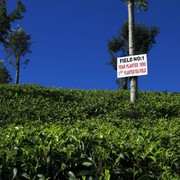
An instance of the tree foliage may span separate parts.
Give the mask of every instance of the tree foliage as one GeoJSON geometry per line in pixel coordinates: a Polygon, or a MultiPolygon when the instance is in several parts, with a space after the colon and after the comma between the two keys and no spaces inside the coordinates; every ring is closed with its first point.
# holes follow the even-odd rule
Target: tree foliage
{"type": "MultiPolygon", "coordinates": [[[[156,37],[160,31],[155,25],[148,27],[147,25],[140,23],[139,23],[135,25],[135,36],[134,40],[135,46],[134,53],[137,54],[141,54],[148,53],[153,47],[156,43],[156,37]]],[[[129,49],[128,40],[129,42],[128,33],[128,22],[126,21],[121,27],[117,36],[113,36],[111,40],[108,40],[108,49],[111,56],[109,63],[114,69],[115,70],[117,70],[117,56],[125,56],[129,55],[129,49]]],[[[123,83],[125,79],[123,77],[123,83]]]]}
{"type": "MultiPolygon", "coordinates": [[[[26,34],[25,30],[19,26],[18,25],[17,30],[11,30],[7,38],[7,44],[5,46],[4,50],[5,50],[7,54],[7,58],[11,58],[10,57],[12,58],[10,59],[15,66],[16,68],[16,84],[20,83],[19,82],[19,75],[20,65],[21,57],[24,57],[27,53],[31,53],[30,47],[32,43],[31,39],[31,35],[27,34],[26,34]]],[[[23,62],[25,65],[27,64],[29,60],[27,62],[27,60],[23,62]]]]}
{"type": "Polygon", "coordinates": [[[12,81],[11,74],[10,76],[8,69],[7,71],[6,65],[5,67],[1,61],[0,64],[0,84],[8,84],[12,81]]]}
{"type": "MultiPolygon", "coordinates": [[[[148,7],[148,1],[146,0],[133,0],[135,5],[136,5],[136,6],[138,10],[142,10],[146,11],[148,7]]],[[[124,2],[124,3],[128,3],[130,1],[128,0],[120,0],[124,2]]]]}
{"type": "Polygon", "coordinates": [[[22,4],[21,0],[17,0],[17,6],[12,12],[8,14],[7,11],[6,2],[5,0],[1,0],[0,3],[0,18],[1,16],[0,21],[0,43],[6,43],[6,39],[9,32],[11,28],[11,23],[15,21],[16,20],[21,19],[23,18],[22,13],[24,13],[26,10],[25,6],[22,4]]]}

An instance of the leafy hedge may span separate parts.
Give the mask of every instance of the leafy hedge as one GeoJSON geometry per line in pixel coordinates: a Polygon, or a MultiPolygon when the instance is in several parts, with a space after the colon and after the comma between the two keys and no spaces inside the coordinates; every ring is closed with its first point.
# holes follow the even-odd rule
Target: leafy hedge
{"type": "Polygon", "coordinates": [[[154,92],[140,92],[138,103],[134,104],[129,103],[129,92],[125,91],[94,90],[90,91],[70,89],[63,89],[47,88],[35,85],[24,85],[20,86],[8,85],[4,85],[0,87],[0,160],[0,179],[37,179],[41,180],[46,179],[75,180],[84,179],[116,180],[120,179],[124,180],[137,179],[170,179],[178,180],[180,172],[180,122],[180,93],[154,92]]]}
{"type": "Polygon", "coordinates": [[[0,110],[0,120],[4,123],[21,123],[31,120],[40,120],[44,122],[53,122],[57,121],[62,123],[75,123],[73,122],[80,119],[99,118],[112,118],[110,119],[117,118],[135,119],[148,118],[153,119],[179,117],[180,115],[180,93],[169,93],[165,92],[161,93],[155,92],[139,92],[139,101],[136,105],[129,103],[129,91],[111,91],[107,90],[103,91],[99,90],[92,90],[88,91],[71,89],[63,90],[65,89],[46,88],[39,86],[35,85],[13,86],[15,85],[6,86],[0,86],[0,104],[2,108],[0,110]]]}

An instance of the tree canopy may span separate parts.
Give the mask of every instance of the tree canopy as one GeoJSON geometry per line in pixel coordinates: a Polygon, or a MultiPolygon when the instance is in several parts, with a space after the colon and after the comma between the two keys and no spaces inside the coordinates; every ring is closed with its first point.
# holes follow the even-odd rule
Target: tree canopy
{"type": "MultiPolygon", "coordinates": [[[[147,25],[140,23],[139,23],[135,25],[135,35],[134,42],[135,46],[134,50],[134,54],[145,54],[149,52],[156,43],[156,37],[160,31],[155,25],[148,27],[147,25]]],[[[128,23],[129,22],[125,21],[119,31],[117,36],[113,36],[111,40],[108,40],[108,49],[111,56],[111,58],[108,64],[109,64],[115,69],[113,70],[117,70],[117,57],[120,56],[128,56],[129,54],[129,46],[128,41],[129,43],[128,30],[128,23]]]]}
{"type": "MultiPolygon", "coordinates": [[[[30,47],[32,43],[31,39],[31,35],[27,34],[26,33],[24,29],[19,26],[18,25],[17,30],[11,30],[11,31],[7,37],[7,44],[6,44],[4,49],[7,54],[7,58],[10,58],[10,62],[11,60],[14,65],[15,63],[16,71],[16,77],[15,80],[17,85],[19,81],[19,79],[20,63],[21,57],[24,57],[27,53],[31,53],[30,47]]],[[[24,61],[24,64],[27,64],[28,61],[24,61]]]]}
{"type": "Polygon", "coordinates": [[[9,32],[11,28],[11,23],[15,21],[16,20],[21,19],[23,18],[22,13],[24,13],[26,10],[25,6],[22,4],[21,0],[17,0],[17,6],[12,12],[8,14],[7,12],[6,1],[4,0],[0,0],[0,18],[1,16],[0,21],[0,43],[6,44],[4,43],[6,43],[6,39],[9,32]]]}
{"type": "MultiPolygon", "coordinates": [[[[138,9],[139,10],[147,10],[148,6],[148,0],[130,0],[133,1],[136,6],[138,9]]],[[[130,1],[128,0],[120,0],[124,2],[124,3],[128,3],[130,1]]]]}
{"type": "MultiPolygon", "coordinates": [[[[156,43],[156,36],[159,34],[160,30],[154,25],[150,27],[147,26],[147,25],[140,23],[139,23],[135,25],[135,40],[134,38],[135,46],[135,54],[141,54],[148,53],[156,43]]],[[[118,35],[112,37],[112,40],[108,40],[108,49],[110,53],[111,57],[111,59],[109,62],[110,66],[111,64],[116,71],[117,67],[117,56],[126,56],[129,54],[128,43],[128,23],[126,20],[122,26],[119,31],[118,35]]]]}
{"type": "Polygon", "coordinates": [[[10,76],[8,69],[7,71],[6,65],[5,67],[1,61],[0,64],[0,84],[8,84],[12,81],[11,74],[10,76]]]}

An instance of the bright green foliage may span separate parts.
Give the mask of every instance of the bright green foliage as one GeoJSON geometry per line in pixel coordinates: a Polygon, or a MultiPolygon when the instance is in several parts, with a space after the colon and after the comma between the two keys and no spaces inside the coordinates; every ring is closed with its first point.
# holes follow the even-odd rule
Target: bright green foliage
{"type": "Polygon", "coordinates": [[[171,179],[178,180],[179,175],[180,147],[180,93],[139,92],[139,96],[138,103],[134,104],[129,103],[128,91],[121,91],[97,90],[87,91],[83,90],[46,88],[40,86],[30,85],[19,86],[9,85],[4,85],[0,87],[0,103],[1,107],[0,112],[0,179],[41,179],[80,180],[90,179],[111,180],[120,179],[124,180],[128,179],[171,179]]]}

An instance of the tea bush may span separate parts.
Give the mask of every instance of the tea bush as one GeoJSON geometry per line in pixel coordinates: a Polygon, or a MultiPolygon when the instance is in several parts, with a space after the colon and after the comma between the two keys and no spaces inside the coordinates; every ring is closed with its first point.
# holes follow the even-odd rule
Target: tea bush
{"type": "Polygon", "coordinates": [[[86,91],[84,90],[47,88],[35,85],[2,85],[0,88],[0,161],[0,179],[28,179],[41,180],[45,179],[76,180],[83,179],[116,180],[120,179],[124,180],[137,179],[171,179],[178,180],[180,172],[180,122],[180,93],[156,92],[140,92],[137,105],[129,103],[129,92],[125,91],[93,90],[86,91]]]}

